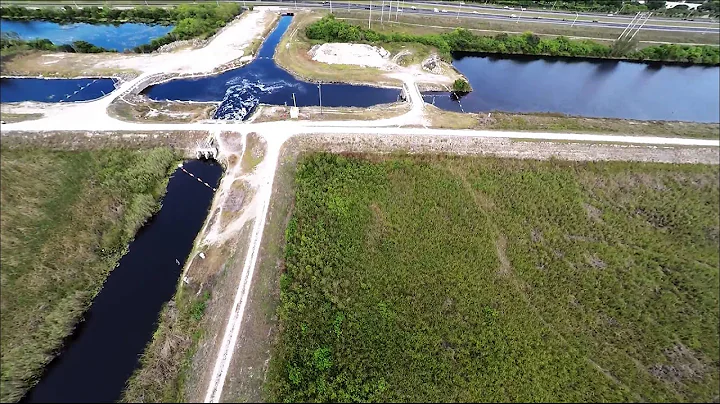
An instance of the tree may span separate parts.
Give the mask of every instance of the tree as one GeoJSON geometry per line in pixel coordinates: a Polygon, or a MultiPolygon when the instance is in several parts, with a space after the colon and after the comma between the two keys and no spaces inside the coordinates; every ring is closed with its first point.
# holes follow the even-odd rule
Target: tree
{"type": "Polygon", "coordinates": [[[455,92],[466,93],[472,91],[472,89],[470,85],[466,80],[462,79],[457,79],[453,84],[453,91],[455,92]]]}
{"type": "Polygon", "coordinates": [[[665,1],[663,0],[646,0],[646,5],[649,10],[656,10],[661,8],[665,8],[665,1]]]}

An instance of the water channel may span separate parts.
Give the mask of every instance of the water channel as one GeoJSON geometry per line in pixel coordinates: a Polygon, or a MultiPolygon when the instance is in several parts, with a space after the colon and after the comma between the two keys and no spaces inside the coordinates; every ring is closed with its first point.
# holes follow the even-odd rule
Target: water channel
{"type": "MultiPolygon", "coordinates": [[[[447,110],[469,112],[487,112],[491,111],[557,113],[579,116],[655,120],[673,120],[703,122],[720,122],[720,67],[684,66],[665,66],[617,61],[594,61],[563,58],[543,58],[516,56],[500,57],[456,52],[453,65],[469,79],[474,91],[458,99],[447,92],[425,92],[425,101],[447,110]]],[[[400,90],[341,84],[324,84],[320,86],[297,79],[276,65],[272,58],[276,47],[291,22],[292,16],[283,16],[260,49],[257,58],[246,66],[217,75],[190,79],[178,79],[148,87],[143,93],[155,100],[212,101],[221,102],[213,118],[220,119],[245,119],[259,104],[292,105],[294,93],[297,106],[315,106],[321,104],[326,107],[365,107],[398,101],[400,90]]],[[[110,79],[0,79],[0,102],[38,101],[47,102],[66,102],[92,100],[113,90],[110,79]]],[[[122,24],[136,37],[148,32],[131,24],[122,24]]],[[[18,23],[33,26],[40,21],[18,23]]]]}
{"type": "Polygon", "coordinates": [[[175,26],[154,25],[135,23],[125,23],[116,25],[79,23],[63,24],[44,21],[19,21],[2,19],[0,23],[2,32],[16,32],[20,38],[25,40],[36,39],[48,39],[56,45],[67,44],[80,40],[108,49],[121,51],[145,44],[156,38],[163,36],[171,31],[175,26]]]}
{"type": "Polygon", "coordinates": [[[469,53],[455,53],[453,65],[467,77],[474,91],[458,100],[446,93],[425,92],[425,100],[447,110],[470,112],[504,111],[509,112],[548,112],[591,117],[603,117],[648,120],[674,120],[704,122],[720,122],[720,67],[686,66],[665,66],[617,61],[585,61],[555,58],[485,56],[469,53]]]}
{"type": "MultiPolygon", "coordinates": [[[[103,287],[84,316],[84,320],[67,340],[64,350],[46,369],[39,383],[23,398],[22,402],[113,402],[119,399],[128,379],[139,364],[139,358],[156,329],[156,323],[161,308],[174,294],[182,268],[207,215],[214,192],[178,168],[171,178],[159,212],[139,230],[126,255],[122,257],[117,268],[111,272],[103,287]]],[[[183,164],[188,171],[215,187],[222,173],[222,168],[216,163],[193,160],[183,164]]]]}
{"type": "Polygon", "coordinates": [[[207,101],[222,101],[215,114],[215,119],[245,119],[259,103],[279,105],[293,105],[293,92],[298,106],[317,106],[320,102],[320,91],[322,95],[322,105],[329,107],[365,107],[397,101],[400,93],[399,89],[381,88],[343,84],[322,84],[320,89],[316,84],[299,80],[277,66],[272,58],[276,47],[291,22],[292,16],[283,16],[275,28],[261,47],[255,60],[246,66],[228,71],[219,75],[194,79],[180,79],[149,87],[143,92],[150,98],[156,100],[207,101]]]}
{"type": "Polygon", "coordinates": [[[108,78],[66,79],[15,78],[0,78],[0,102],[15,102],[32,101],[53,103],[62,102],[87,101],[97,99],[111,92],[115,89],[113,80],[108,78]]]}

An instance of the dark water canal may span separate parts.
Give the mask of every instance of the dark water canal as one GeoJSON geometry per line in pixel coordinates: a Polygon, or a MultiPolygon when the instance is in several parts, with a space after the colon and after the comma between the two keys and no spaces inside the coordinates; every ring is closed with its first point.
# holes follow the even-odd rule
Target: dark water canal
{"type": "Polygon", "coordinates": [[[456,100],[447,93],[425,93],[425,100],[447,110],[470,112],[504,111],[509,112],[548,112],[591,117],[603,117],[648,120],[675,120],[705,122],[720,122],[720,67],[686,66],[664,66],[616,61],[584,61],[556,58],[482,56],[470,53],[455,53],[453,65],[467,77],[474,91],[456,100]]]}
{"type": "MultiPolygon", "coordinates": [[[[170,180],[159,212],[138,232],[127,253],[111,273],[80,324],[66,342],[64,350],[47,368],[39,383],[26,396],[21,402],[112,402],[119,399],[128,379],[139,364],[139,359],[146,345],[152,338],[161,308],[174,295],[182,268],[207,215],[214,192],[178,168],[170,180]]],[[[215,187],[222,175],[222,168],[218,164],[195,160],[184,164],[185,169],[215,187]]]]}
{"type": "Polygon", "coordinates": [[[102,78],[96,79],[92,78],[86,79],[51,79],[29,78],[1,78],[0,83],[0,102],[13,102],[32,101],[53,103],[62,102],[85,101],[99,98],[113,91],[115,87],[112,79],[102,78]]]}

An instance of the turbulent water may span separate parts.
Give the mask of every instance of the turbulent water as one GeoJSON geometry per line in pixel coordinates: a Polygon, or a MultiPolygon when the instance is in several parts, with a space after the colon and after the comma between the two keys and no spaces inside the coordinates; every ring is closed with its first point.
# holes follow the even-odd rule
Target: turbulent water
{"type": "Polygon", "coordinates": [[[281,89],[295,88],[299,94],[303,89],[296,83],[292,83],[282,80],[269,83],[265,80],[262,80],[258,77],[235,77],[227,82],[228,87],[224,97],[213,118],[218,119],[242,120],[249,116],[259,104],[262,96],[271,94],[281,89]]]}

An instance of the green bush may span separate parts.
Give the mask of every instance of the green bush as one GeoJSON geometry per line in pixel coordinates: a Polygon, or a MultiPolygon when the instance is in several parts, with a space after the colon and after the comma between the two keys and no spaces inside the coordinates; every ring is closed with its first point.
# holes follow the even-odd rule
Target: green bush
{"type": "Polygon", "coordinates": [[[462,79],[457,79],[453,84],[453,91],[458,92],[469,92],[472,90],[470,85],[466,80],[462,79]]]}

